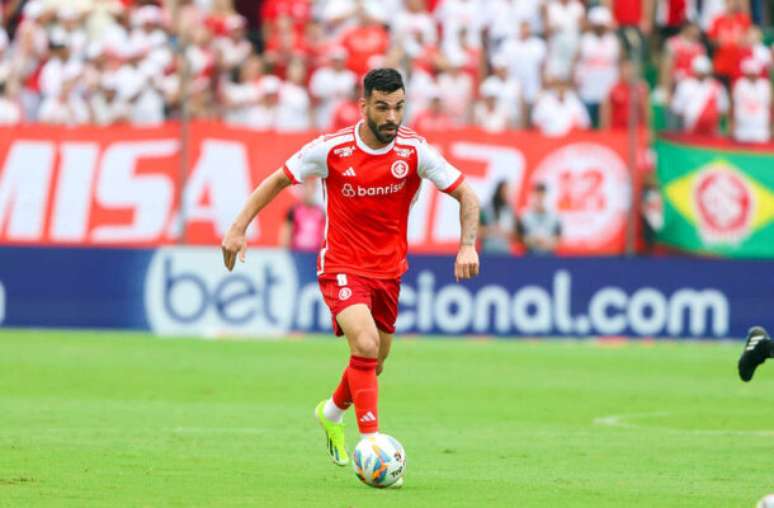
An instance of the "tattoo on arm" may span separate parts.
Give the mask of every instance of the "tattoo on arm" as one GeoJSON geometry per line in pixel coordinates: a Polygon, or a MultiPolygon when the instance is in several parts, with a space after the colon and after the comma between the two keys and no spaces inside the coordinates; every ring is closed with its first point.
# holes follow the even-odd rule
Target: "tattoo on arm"
{"type": "Polygon", "coordinates": [[[462,193],[459,200],[460,204],[461,245],[470,246],[474,246],[476,242],[478,225],[479,225],[479,215],[480,213],[478,200],[473,192],[468,191],[462,193]]]}

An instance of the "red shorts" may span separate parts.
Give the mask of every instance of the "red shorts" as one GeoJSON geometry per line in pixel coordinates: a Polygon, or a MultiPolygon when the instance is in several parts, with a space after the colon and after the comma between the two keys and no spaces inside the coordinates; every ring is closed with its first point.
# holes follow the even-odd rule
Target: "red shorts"
{"type": "Polygon", "coordinates": [[[354,304],[364,304],[368,306],[378,329],[391,334],[395,332],[395,324],[398,313],[398,300],[400,289],[400,279],[377,279],[348,274],[327,274],[319,276],[319,284],[322,295],[333,316],[333,328],[336,336],[342,336],[343,332],[338,325],[336,317],[341,311],[354,304]]]}

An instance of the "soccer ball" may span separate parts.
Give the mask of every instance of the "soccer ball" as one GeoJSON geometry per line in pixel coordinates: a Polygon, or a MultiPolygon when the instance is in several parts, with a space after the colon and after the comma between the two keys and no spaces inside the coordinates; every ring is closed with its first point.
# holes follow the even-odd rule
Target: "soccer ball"
{"type": "Polygon", "coordinates": [[[774,508],[774,494],[769,494],[759,501],[757,505],[756,504],[756,508],[774,508]]]}
{"type": "Polygon", "coordinates": [[[367,485],[378,488],[385,488],[395,483],[404,475],[406,468],[406,455],[402,445],[394,438],[385,434],[379,434],[375,437],[362,438],[354,450],[353,457],[353,468],[358,478],[367,485]]]}

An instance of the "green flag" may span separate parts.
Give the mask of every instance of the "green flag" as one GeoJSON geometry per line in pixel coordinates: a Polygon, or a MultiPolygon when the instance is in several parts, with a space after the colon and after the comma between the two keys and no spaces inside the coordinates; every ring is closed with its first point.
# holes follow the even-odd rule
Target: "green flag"
{"type": "Polygon", "coordinates": [[[664,140],[659,140],[656,144],[658,163],[657,169],[660,182],[664,209],[664,226],[657,234],[658,241],[689,251],[735,257],[774,258],[774,154],[735,147],[730,149],[664,140]]]}

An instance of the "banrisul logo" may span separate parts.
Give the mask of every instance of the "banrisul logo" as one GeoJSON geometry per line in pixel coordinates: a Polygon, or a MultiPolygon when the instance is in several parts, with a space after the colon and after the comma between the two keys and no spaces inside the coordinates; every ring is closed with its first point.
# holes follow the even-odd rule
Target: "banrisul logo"
{"type": "Polygon", "coordinates": [[[256,336],[287,333],[292,324],[294,309],[293,302],[298,292],[298,281],[292,258],[284,251],[251,250],[248,254],[247,263],[239,263],[233,272],[227,272],[223,266],[219,250],[211,248],[170,248],[158,250],[150,264],[145,281],[145,305],[150,327],[155,333],[217,336],[226,334],[256,336]]]}

